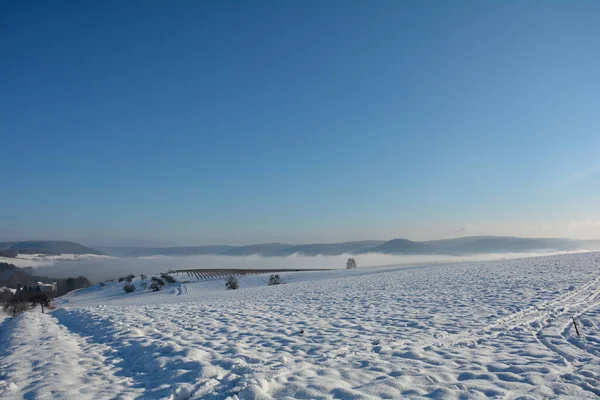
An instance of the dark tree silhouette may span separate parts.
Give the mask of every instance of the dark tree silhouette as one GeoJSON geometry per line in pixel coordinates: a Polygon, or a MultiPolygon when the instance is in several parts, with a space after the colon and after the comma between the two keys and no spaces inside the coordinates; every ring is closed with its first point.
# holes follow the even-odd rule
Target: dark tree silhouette
{"type": "Polygon", "coordinates": [[[155,283],[161,287],[165,285],[165,281],[163,279],[156,277],[152,277],[151,279],[153,283],[155,283]]]}
{"type": "Polygon", "coordinates": [[[229,276],[226,281],[226,288],[229,290],[235,290],[239,288],[239,284],[237,280],[234,276],[229,276]]]}
{"type": "Polygon", "coordinates": [[[166,282],[171,283],[176,283],[176,281],[172,276],[168,274],[162,273],[161,276],[166,282]]]}
{"type": "Polygon", "coordinates": [[[27,310],[27,305],[21,292],[22,291],[17,291],[13,297],[13,298],[6,302],[3,307],[4,312],[9,313],[7,314],[12,314],[13,317],[27,310]]]}
{"type": "Polygon", "coordinates": [[[346,269],[352,269],[357,268],[357,264],[354,258],[349,258],[346,265],[346,269]]]}
{"type": "Polygon", "coordinates": [[[39,293],[41,294],[37,294],[29,299],[29,301],[34,308],[38,303],[41,307],[42,313],[44,313],[44,308],[48,309],[50,307],[51,299],[46,293],[39,293]]]}

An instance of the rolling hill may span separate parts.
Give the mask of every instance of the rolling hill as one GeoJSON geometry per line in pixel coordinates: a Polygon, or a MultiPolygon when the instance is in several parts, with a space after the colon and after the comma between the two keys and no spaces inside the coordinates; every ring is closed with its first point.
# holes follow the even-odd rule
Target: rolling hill
{"type": "Polygon", "coordinates": [[[589,250],[600,249],[600,241],[586,241],[569,239],[551,238],[526,238],[503,236],[475,236],[450,239],[421,242],[446,254],[464,255],[467,254],[506,253],[514,253],[544,251],[564,251],[589,250]]]}
{"type": "Polygon", "coordinates": [[[289,244],[275,243],[269,243],[267,244],[262,244],[243,246],[233,247],[224,251],[219,253],[220,255],[237,256],[259,255],[268,256],[288,248],[291,246],[289,244]]]}
{"type": "Polygon", "coordinates": [[[140,257],[145,256],[154,256],[156,255],[173,256],[208,255],[214,255],[222,253],[235,248],[235,246],[221,245],[209,245],[207,246],[185,246],[173,247],[151,248],[139,248],[131,253],[130,256],[136,256],[140,257]]]}
{"type": "Polygon", "coordinates": [[[66,241],[45,241],[30,241],[4,242],[0,243],[0,250],[16,250],[20,253],[29,254],[48,254],[52,255],[69,254],[86,254],[103,255],[104,253],[97,250],[74,242],[66,241]]]}
{"type": "Polygon", "coordinates": [[[412,255],[435,254],[443,254],[440,250],[420,242],[416,242],[405,239],[394,239],[378,245],[364,250],[361,252],[371,252],[389,254],[405,254],[412,255]]]}
{"type": "Polygon", "coordinates": [[[344,254],[362,254],[370,252],[388,254],[423,255],[436,254],[457,256],[496,253],[517,253],[555,251],[600,250],[600,240],[582,240],[551,238],[526,238],[502,236],[475,236],[427,241],[414,241],[398,238],[387,241],[379,240],[370,240],[335,243],[297,244],[273,243],[246,245],[242,246],[224,245],[185,246],[169,247],[100,247],[102,251],[69,241],[36,241],[0,242],[0,251],[15,250],[21,253],[40,253],[53,255],[66,254],[92,254],[101,255],[106,254],[119,257],[176,256],[208,255],[241,256],[259,255],[267,257],[286,256],[297,254],[308,256],[324,255],[329,256],[344,254]]]}
{"type": "Polygon", "coordinates": [[[364,241],[358,241],[338,243],[317,244],[295,245],[281,250],[271,255],[277,256],[285,256],[295,254],[301,254],[306,256],[327,255],[338,255],[346,253],[353,254],[357,254],[362,252],[367,249],[383,244],[385,241],[371,240],[364,241]]]}

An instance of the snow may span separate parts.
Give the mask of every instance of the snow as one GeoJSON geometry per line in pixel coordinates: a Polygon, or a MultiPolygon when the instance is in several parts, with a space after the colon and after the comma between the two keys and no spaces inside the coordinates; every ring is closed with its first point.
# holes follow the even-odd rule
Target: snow
{"type": "Polygon", "coordinates": [[[268,274],[240,276],[240,290],[226,292],[223,279],[196,281],[183,274],[174,275],[180,281],[155,294],[142,291],[140,278],[133,281],[138,290],[129,294],[122,291],[123,283],[110,283],[76,291],[57,301],[58,308],[49,315],[35,311],[0,321],[0,398],[114,398],[229,399],[312,398],[320,399],[437,398],[596,398],[600,393],[600,252],[522,259],[411,267],[373,268],[316,272],[295,272],[280,274],[285,285],[267,286],[268,274]],[[577,321],[581,336],[576,335],[572,317],[577,321]]]}

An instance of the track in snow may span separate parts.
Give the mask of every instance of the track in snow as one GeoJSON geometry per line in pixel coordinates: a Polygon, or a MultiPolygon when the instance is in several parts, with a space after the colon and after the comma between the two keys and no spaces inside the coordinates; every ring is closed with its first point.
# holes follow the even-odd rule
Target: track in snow
{"type": "Polygon", "coordinates": [[[481,329],[462,334],[451,335],[434,342],[425,344],[425,346],[432,344],[437,346],[468,345],[483,338],[495,337],[508,331],[525,327],[537,335],[542,332],[545,326],[559,319],[565,320],[565,326],[570,324],[573,317],[577,317],[593,307],[597,307],[600,303],[596,300],[600,294],[600,276],[582,286],[554,299],[544,301],[540,305],[532,306],[510,315],[503,317],[481,329]]]}

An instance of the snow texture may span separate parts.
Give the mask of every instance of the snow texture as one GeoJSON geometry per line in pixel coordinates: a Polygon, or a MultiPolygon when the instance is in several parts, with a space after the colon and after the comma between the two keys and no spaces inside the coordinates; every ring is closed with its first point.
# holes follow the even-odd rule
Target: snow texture
{"type": "Polygon", "coordinates": [[[189,278],[180,273],[177,283],[166,286],[162,292],[150,293],[142,290],[142,280],[135,279],[136,292],[125,293],[120,282],[76,291],[58,301],[58,308],[49,315],[35,311],[0,321],[0,399],[51,398],[281,399],[336,399],[423,398],[453,399],[504,398],[510,399],[565,398],[579,399],[596,398],[600,395],[600,252],[513,260],[398,268],[366,268],[320,272],[297,272],[280,274],[284,285],[267,286],[269,274],[239,277],[240,290],[225,291],[224,279],[186,282],[189,278]],[[574,333],[573,316],[581,335],[574,333]]]}

